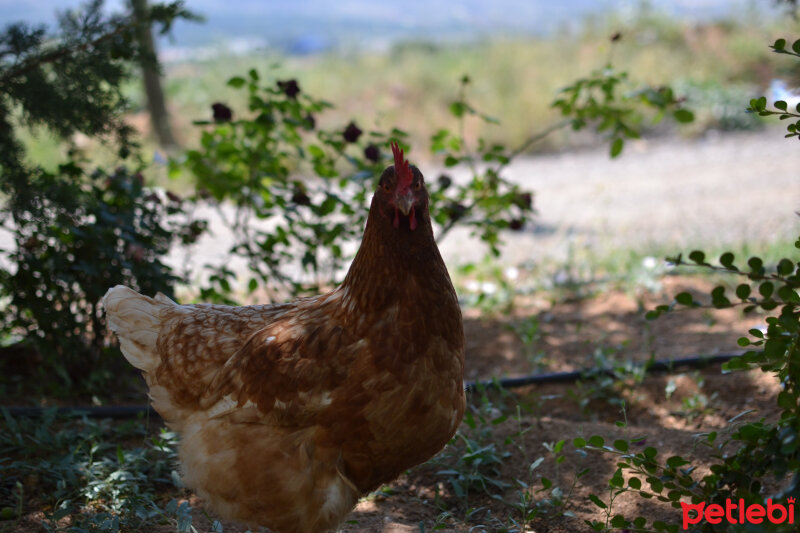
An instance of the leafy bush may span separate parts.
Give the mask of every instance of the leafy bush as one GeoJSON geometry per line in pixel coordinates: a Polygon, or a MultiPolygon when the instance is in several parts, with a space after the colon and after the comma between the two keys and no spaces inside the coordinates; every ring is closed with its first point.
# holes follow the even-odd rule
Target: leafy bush
{"type": "MultiPolygon", "coordinates": [[[[680,525],[654,521],[647,530],[647,518],[640,516],[632,520],[612,512],[613,501],[622,493],[633,492],[647,499],[654,498],[681,510],[681,499],[695,503],[717,504],[725,508],[726,500],[763,505],[769,499],[794,502],[800,494],[800,309],[800,259],[783,258],[775,265],[767,266],[760,257],[750,257],[745,265],[737,264],[733,252],[722,253],[717,265],[707,261],[705,252],[695,250],[688,255],[688,261],[681,255],[667,259],[675,265],[687,265],[740,277],[733,294],[723,284],[711,289],[708,303],[699,303],[688,291],[677,294],[671,304],[658,306],[646,314],[651,320],[680,308],[705,307],[719,309],[741,306],[745,313],[760,310],[772,315],[765,319],[766,327],[749,329],[749,337],[739,337],[739,346],[753,348],[722,366],[725,371],[755,369],[774,374],[782,388],[776,399],[781,414],[776,421],[761,420],[744,423],[732,418],[728,431],[722,434],[715,431],[701,436],[699,443],[710,449],[714,460],[709,472],[701,478],[695,474],[697,466],[678,454],[662,460],[656,447],[648,447],[638,453],[631,451],[631,445],[644,439],[617,440],[609,447],[601,436],[574,440],[575,448],[615,454],[618,468],[609,482],[609,498],[607,502],[593,494],[590,500],[606,513],[606,521],[588,521],[593,530],[626,529],[665,531],[678,531],[680,525]],[[627,485],[622,472],[629,474],[627,485]]],[[[781,119],[800,118],[800,114],[787,111],[786,102],[775,102],[776,112],[766,110],[766,98],[751,100],[750,110],[763,116],[779,115],[781,119]]],[[[774,51],[800,57],[800,39],[793,44],[791,52],[786,49],[786,41],[780,38],[772,47],[774,51]]],[[[704,520],[696,526],[698,531],[728,531],[731,525],[723,519],[718,526],[704,520]]],[[[772,523],[765,519],[759,530],[794,530],[794,525],[772,523]]],[[[798,122],[787,126],[787,137],[797,136],[798,122]]],[[[794,247],[800,250],[800,237],[794,247]]]]}
{"type": "MultiPolygon", "coordinates": [[[[259,73],[251,69],[246,77],[235,77],[228,81],[229,86],[247,91],[249,117],[234,120],[232,110],[223,103],[214,104],[215,123],[198,122],[208,128],[201,134],[201,148],[189,151],[184,161],[172,163],[173,175],[185,169],[195,177],[200,199],[209,198],[216,203],[231,202],[236,214],[227,224],[236,239],[229,253],[246,259],[252,273],[247,285],[250,293],[260,286],[281,293],[315,292],[338,281],[351,254],[346,247],[361,237],[375,180],[391,160],[386,148],[390,139],[403,143],[407,133],[395,128],[389,132],[364,131],[355,123],[328,129],[318,126],[322,113],[332,105],[304,94],[295,79],[261,86],[259,73]],[[270,220],[269,229],[255,227],[255,220],[270,220]]],[[[448,167],[463,163],[470,165],[472,177],[464,183],[446,176],[428,176],[432,215],[440,240],[456,224],[469,226],[497,255],[500,229],[520,229],[533,210],[532,196],[500,175],[513,156],[503,146],[488,146],[480,141],[476,154],[469,151],[462,136],[442,128],[431,139],[431,150],[442,157],[448,167]]],[[[216,284],[202,291],[202,299],[228,300],[235,274],[222,266],[211,280],[216,284]]],[[[470,106],[463,97],[450,105],[451,112],[459,121],[470,115],[486,118],[470,106]]]]}
{"type": "Polygon", "coordinates": [[[0,271],[0,289],[9,302],[6,312],[6,328],[23,336],[35,345],[44,362],[41,368],[42,378],[54,373],[71,392],[89,392],[99,389],[112,377],[111,370],[124,361],[115,350],[111,357],[103,357],[109,351],[100,301],[108,287],[122,282],[149,294],[160,291],[170,295],[176,278],[161,261],[177,238],[192,241],[203,229],[198,223],[188,224],[169,219],[182,211],[177,201],[143,187],[142,175],[121,167],[109,175],[100,169],[87,176],[74,164],[62,165],[58,174],[40,172],[31,180],[31,187],[39,192],[24,211],[18,211],[12,230],[17,249],[5,253],[17,268],[14,272],[0,271]]]}
{"type": "MultiPolygon", "coordinates": [[[[44,27],[32,28],[24,24],[12,24],[0,36],[3,60],[0,64],[0,187],[4,199],[0,212],[4,228],[14,236],[14,249],[0,251],[5,268],[0,268],[0,294],[5,304],[0,324],[4,336],[21,333],[36,348],[44,363],[37,366],[44,386],[52,375],[73,392],[99,392],[110,377],[112,361],[121,365],[121,357],[105,358],[105,327],[98,301],[111,284],[124,283],[146,290],[170,292],[175,278],[159,260],[176,238],[193,239],[203,226],[167,222],[167,217],[181,211],[175,202],[163,203],[159,196],[144,190],[141,175],[121,167],[112,173],[99,169],[89,175],[73,150],[55,173],[29,163],[18,133],[25,127],[45,127],[67,142],[77,132],[101,138],[117,147],[120,159],[127,159],[135,148],[131,128],[121,118],[126,105],[119,86],[130,77],[130,65],[147,54],[134,36],[138,24],[131,15],[104,15],[101,1],[95,0],[82,9],[61,15],[59,36],[48,35],[44,27]]],[[[189,16],[180,2],[153,5],[144,20],[147,24],[158,22],[166,30],[175,18],[189,16]]]]}
{"type": "Polygon", "coordinates": [[[647,111],[655,111],[654,122],[660,121],[668,111],[678,123],[688,123],[695,119],[691,111],[682,107],[683,100],[677,97],[670,86],[653,87],[648,85],[636,88],[630,80],[627,72],[617,70],[609,63],[603,68],[593,71],[590,76],[576,80],[573,84],[562,89],[560,97],[551,104],[566,117],[570,117],[568,123],[576,131],[592,126],[599,133],[604,134],[610,145],[610,157],[618,157],[622,152],[625,140],[639,138],[642,124],[647,117],[647,111]]]}
{"type": "MultiPolygon", "coordinates": [[[[213,104],[214,120],[197,122],[207,128],[201,135],[201,148],[189,151],[183,161],[172,161],[172,175],[188,170],[196,181],[200,198],[232,202],[236,214],[226,223],[236,239],[229,253],[246,259],[252,274],[246,285],[251,293],[262,285],[274,294],[314,292],[338,282],[351,255],[346,245],[359,239],[368,210],[368,201],[374,181],[391,158],[384,148],[389,140],[397,140],[407,150],[405,131],[364,131],[354,123],[327,129],[318,126],[331,104],[304,94],[296,80],[284,80],[262,86],[258,71],[250,70],[247,76],[232,77],[227,85],[247,92],[248,117],[234,120],[232,109],[222,103],[213,104]],[[255,229],[254,220],[270,221],[255,229]]],[[[533,211],[533,195],[507,180],[503,172],[514,159],[556,130],[569,126],[576,130],[591,128],[608,134],[612,158],[621,153],[625,139],[638,137],[647,108],[662,114],[669,111],[678,122],[689,122],[694,118],[669,87],[640,87],[633,90],[625,72],[617,72],[610,65],[564,89],[554,104],[566,118],[533,135],[515,149],[487,142],[480,136],[473,147],[464,134],[467,119],[494,126],[499,121],[476,109],[467,98],[470,77],[462,77],[458,97],[447,106],[458,127],[438,129],[430,138],[430,152],[440,158],[445,168],[460,166],[469,172],[467,179],[453,179],[450,175],[428,176],[431,215],[439,242],[456,226],[466,226],[486,244],[491,254],[498,256],[502,230],[522,230],[533,211]]],[[[201,290],[201,298],[229,302],[235,273],[221,265],[211,278],[212,286],[201,290]]]]}

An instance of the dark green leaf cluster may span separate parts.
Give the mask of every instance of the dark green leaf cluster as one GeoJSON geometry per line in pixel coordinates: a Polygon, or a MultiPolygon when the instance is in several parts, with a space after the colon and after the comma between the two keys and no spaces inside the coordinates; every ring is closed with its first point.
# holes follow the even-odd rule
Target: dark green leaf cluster
{"type": "Polygon", "coordinates": [[[26,162],[26,155],[18,138],[22,127],[45,127],[67,142],[76,132],[113,141],[124,159],[134,146],[130,129],[121,118],[126,106],[120,86],[131,74],[131,65],[146,53],[135,36],[137,25],[159,23],[166,29],[176,17],[189,17],[181,2],[153,6],[148,15],[136,20],[131,14],[105,15],[100,0],[91,1],[82,10],[65,12],[59,16],[60,34],[51,37],[44,29],[14,23],[0,35],[0,189],[4,203],[0,211],[5,229],[14,235],[14,249],[0,251],[5,268],[0,270],[0,295],[8,300],[0,324],[4,334],[22,335],[42,356],[41,376],[79,393],[101,391],[115,366],[123,364],[120,356],[104,357],[109,349],[99,301],[110,285],[125,283],[151,293],[159,291],[170,293],[175,278],[160,260],[175,239],[191,242],[203,231],[202,223],[183,224],[167,219],[181,213],[180,204],[144,189],[142,175],[122,167],[112,172],[100,169],[90,173],[72,150],[69,159],[53,173],[26,162]]]}
{"type": "Polygon", "coordinates": [[[678,455],[671,456],[662,461],[658,456],[658,450],[650,445],[642,449],[646,441],[644,437],[629,439],[616,439],[610,446],[600,435],[593,435],[587,439],[579,437],[573,440],[574,447],[580,452],[598,452],[607,453],[617,456],[617,468],[608,483],[609,499],[605,501],[593,493],[588,497],[595,506],[602,510],[606,517],[605,521],[589,520],[585,522],[596,531],[607,531],[613,529],[640,531],[650,531],[676,533],[679,529],[679,525],[658,520],[649,523],[646,517],[640,516],[630,519],[621,514],[613,514],[614,499],[625,493],[634,493],[647,500],[652,499],[669,504],[676,509],[681,509],[680,501],[683,497],[692,496],[700,482],[691,476],[696,468],[686,459],[678,455]],[[636,452],[637,447],[643,451],[636,452]]]}
{"type": "MultiPolygon", "coordinates": [[[[773,102],[774,109],[768,109],[767,97],[763,97],[751,99],[747,111],[762,116],[778,116],[780,120],[792,120],[787,126],[786,138],[795,137],[800,139],[800,104],[795,105],[794,109],[790,109],[786,101],[780,100],[773,102]]],[[[787,49],[787,41],[783,38],[777,40],[770,47],[776,53],[789,55],[800,57],[800,38],[792,43],[790,49],[787,49]]]]}
{"type": "MultiPolygon", "coordinates": [[[[120,112],[127,104],[121,92],[121,85],[131,74],[130,66],[146,54],[135,35],[137,22],[129,15],[105,15],[102,11],[102,0],[92,0],[82,10],[64,12],[59,17],[60,34],[54,36],[48,35],[43,27],[33,27],[20,23],[9,26],[0,36],[0,177],[0,191],[12,195],[25,187],[28,173],[23,162],[24,154],[14,131],[20,122],[30,126],[39,125],[47,127],[65,139],[77,132],[92,136],[116,138],[122,156],[129,154],[132,146],[131,129],[123,120],[120,112]]],[[[190,16],[179,1],[164,5],[155,5],[141,24],[159,23],[166,29],[175,18],[190,16]]]]}
{"type": "Polygon", "coordinates": [[[2,294],[9,299],[5,318],[6,328],[21,334],[34,344],[44,361],[43,375],[57,375],[62,384],[74,392],[99,390],[122,360],[117,353],[104,357],[108,350],[100,301],[108,287],[122,282],[149,294],[160,291],[170,295],[175,278],[161,261],[177,238],[192,242],[203,229],[199,223],[183,224],[174,218],[182,212],[181,204],[161,194],[144,188],[142,176],[121,167],[109,174],[99,169],[87,176],[74,162],[61,166],[57,174],[41,171],[30,177],[30,186],[38,193],[29,199],[26,210],[17,211],[12,230],[17,249],[5,252],[5,257],[15,265],[15,271],[0,271],[2,294]]]}
{"type": "Polygon", "coordinates": [[[456,497],[463,500],[468,498],[469,493],[480,492],[492,496],[504,493],[511,485],[501,479],[500,468],[505,460],[511,457],[511,453],[498,443],[494,437],[495,427],[509,419],[508,415],[501,412],[489,398],[487,389],[483,388],[477,391],[480,397],[476,403],[468,403],[464,416],[463,424],[444,452],[437,460],[450,463],[447,468],[438,471],[437,475],[444,477],[450,485],[456,497]]]}
{"type": "MultiPolygon", "coordinates": [[[[739,424],[734,417],[728,438],[720,439],[716,431],[704,435],[699,442],[710,449],[715,461],[706,475],[699,479],[691,477],[695,467],[682,457],[671,457],[662,464],[656,461],[657,450],[651,447],[638,454],[627,453],[629,445],[637,441],[615,443],[613,448],[605,447],[601,440],[589,441],[588,447],[619,454],[618,472],[625,470],[637,476],[629,478],[628,486],[616,485],[612,477],[612,493],[636,491],[643,497],[669,501],[677,507],[680,500],[689,500],[695,504],[702,502],[724,505],[727,499],[762,504],[769,496],[776,500],[800,495],[800,320],[800,262],[784,258],[773,266],[766,266],[761,258],[751,256],[746,267],[737,266],[733,253],[723,253],[717,266],[708,262],[703,251],[692,251],[686,263],[681,255],[668,259],[677,265],[689,265],[740,276],[741,280],[731,295],[725,286],[720,285],[710,290],[710,302],[702,305],[688,291],[677,294],[670,305],[660,306],[647,314],[651,319],[680,308],[714,307],[723,308],[740,305],[748,312],[758,309],[777,315],[766,318],[766,327],[749,329],[750,338],[740,337],[739,346],[753,348],[723,366],[728,371],[756,368],[774,374],[782,386],[776,402],[782,413],[776,423],[763,420],[739,424]],[[766,486],[780,486],[780,494],[768,494],[766,486]],[[641,478],[650,486],[643,490],[641,478]]],[[[638,524],[618,515],[608,522],[615,528],[644,527],[644,522],[638,524]]],[[[712,524],[704,522],[698,530],[717,531],[712,524]]],[[[579,449],[588,446],[583,439],[578,439],[575,444],[579,449]]],[[[597,531],[608,525],[597,522],[591,524],[597,531]]],[[[656,531],[664,530],[655,524],[651,525],[656,531]]],[[[674,524],[666,527],[666,531],[678,526],[674,524]]],[[[795,245],[800,250],[800,238],[795,245]]]]}
{"type": "Polygon", "coordinates": [[[550,105],[559,110],[563,116],[568,117],[573,130],[580,130],[591,126],[599,133],[604,133],[610,144],[610,154],[612,158],[620,155],[623,149],[625,140],[640,138],[640,126],[644,118],[643,109],[649,108],[657,111],[655,122],[660,120],[668,111],[678,123],[687,123],[694,120],[694,114],[689,110],[681,107],[682,102],[669,86],[655,87],[647,86],[637,89],[632,89],[627,73],[615,70],[610,64],[604,68],[595,71],[588,77],[579,79],[572,84],[562,89],[560,97],[550,105]]]}

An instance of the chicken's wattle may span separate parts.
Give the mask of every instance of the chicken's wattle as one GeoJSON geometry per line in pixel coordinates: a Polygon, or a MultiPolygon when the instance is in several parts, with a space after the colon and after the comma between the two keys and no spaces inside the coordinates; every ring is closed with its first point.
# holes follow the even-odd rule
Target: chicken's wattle
{"type": "MultiPolygon", "coordinates": [[[[415,214],[415,208],[412,206],[408,216],[409,216],[409,228],[414,231],[417,227],[417,222],[415,214]]],[[[393,224],[396,229],[399,229],[399,209],[395,206],[395,214],[393,224]]]]}

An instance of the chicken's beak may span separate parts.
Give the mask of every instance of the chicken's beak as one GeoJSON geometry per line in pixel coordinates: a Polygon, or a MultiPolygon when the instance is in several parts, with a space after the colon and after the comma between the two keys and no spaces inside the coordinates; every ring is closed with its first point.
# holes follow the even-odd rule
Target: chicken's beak
{"type": "Polygon", "coordinates": [[[397,195],[395,202],[396,207],[401,211],[404,216],[408,216],[408,215],[412,208],[415,201],[414,195],[410,188],[405,191],[397,195]]]}

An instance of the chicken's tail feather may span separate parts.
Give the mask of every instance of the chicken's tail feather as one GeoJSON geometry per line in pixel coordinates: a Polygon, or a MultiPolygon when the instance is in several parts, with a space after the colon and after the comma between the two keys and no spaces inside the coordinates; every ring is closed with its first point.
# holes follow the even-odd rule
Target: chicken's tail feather
{"type": "Polygon", "coordinates": [[[127,287],[119,285],[110,289],[103,298],[103,305],[106,312],[108,328],[119,337],[121,350],[126,359],[135,367],[147,372],[154,371],[160,362],[157,347],[157,343],[162,320],[162,312],[165,307],[170,307],[178,305],[160,292],[155,298],[144,296],[127,287]]]}

